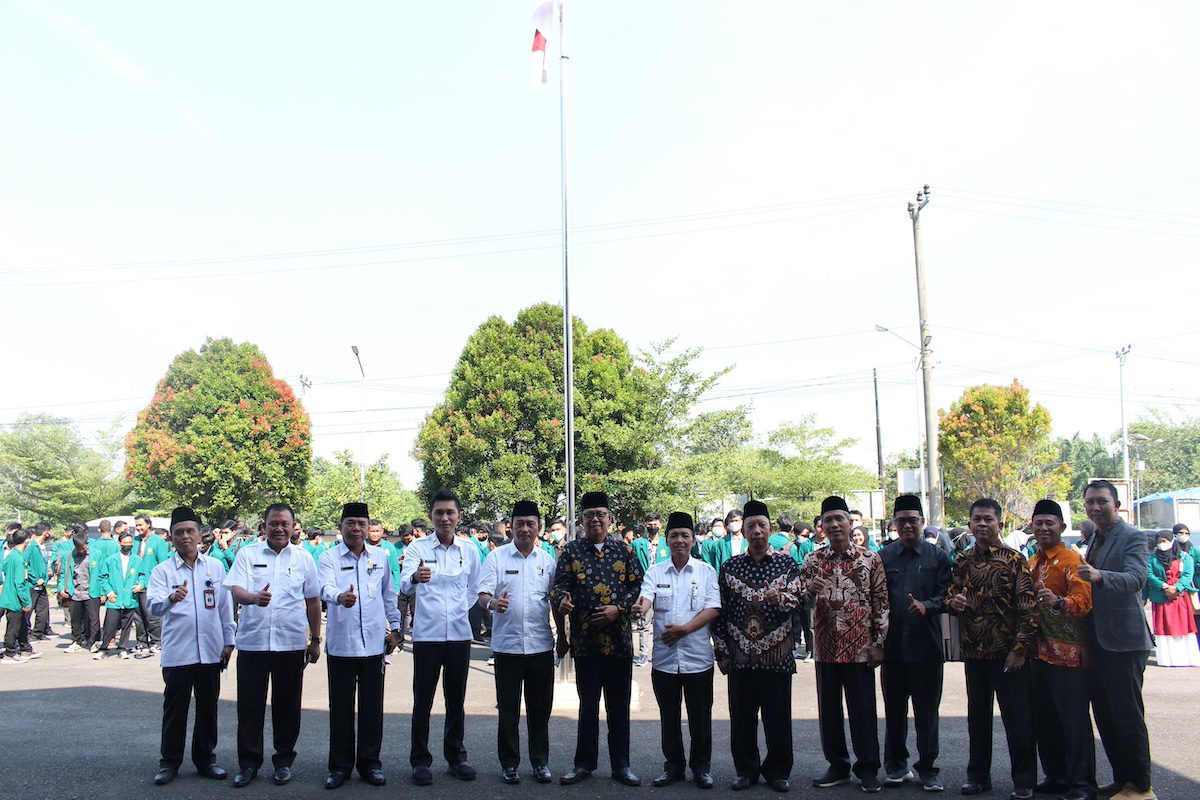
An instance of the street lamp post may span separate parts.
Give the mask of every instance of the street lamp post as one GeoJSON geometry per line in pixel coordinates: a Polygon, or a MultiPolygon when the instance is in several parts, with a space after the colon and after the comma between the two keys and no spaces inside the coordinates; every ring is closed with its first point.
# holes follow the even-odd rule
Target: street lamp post
{"type": "Polygon", "coordinates": [[[934,408],[933,391],[931,338],[927,297],[925,287],[925,277],[920,222],[920,214],[930,200],[930,185],[925,185],[917,194],[915,201],[908,203],[907,210],[912,221],[919,317],[919,336],[924,407],[926,426],[926,464],[929,499],[928,514],[932,525],[940,527],[944,525],[944,502],[939,463],[938,440],[938,422],[934,408]]]}
{"type": "MultiPolygon", "coordinates": [[[[915,389],[918,443],[917,449],[921,479],[919,492],[923,508],[929,508],[927,491],[929,486],[926,470],[925,449],[921,447],[920,438],[923,432],[925,423],[921,399],[921,384],[919,380],[915,382],[915,389]]],[[[919,346],[885,326],[875,324],[875,331],[890,334],[914,349],[920,351],[919,346]]]]}
{"type": "Polygon", "coordinates": [[[360,502],[365,502],[365,455],[364,451],[365,445],[365,371],[360,356],[359,349],[356,345],[352,345],[352,350],[360,370],[360,433],[359,466],[360,502]]]}

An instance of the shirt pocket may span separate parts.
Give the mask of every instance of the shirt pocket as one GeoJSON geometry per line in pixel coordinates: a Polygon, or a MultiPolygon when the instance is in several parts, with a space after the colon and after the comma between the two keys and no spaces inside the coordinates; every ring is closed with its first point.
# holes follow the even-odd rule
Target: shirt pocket
{"type": "Polygon", "coordinates": [[[667,612],[673,610],[674,600],[674,593],[672,588],[656,588],[653,606],[655,611],[667,612]]]}

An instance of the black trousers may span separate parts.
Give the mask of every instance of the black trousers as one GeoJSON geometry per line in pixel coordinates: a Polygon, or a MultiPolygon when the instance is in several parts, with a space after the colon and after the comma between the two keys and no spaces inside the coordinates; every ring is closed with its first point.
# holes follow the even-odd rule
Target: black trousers
{"type": "Polygon", "coordinates": [[[907,768],[909,756],[907,745],[907,720],[910,699],[913,713],[918,759],[913,767],[921,778],[937,776],[939,770],[935,763],[939,753],[939,711],[943,687],[944,666],[942,662],[918,662],[886,661],[881,668],[881,681],[885,712],[884,768],[887,773],[901,772],[907,768]]]}
{"type": "Polygon", "coordinates": [[[684,777],[685,767],[690,763],[694,775],[709,772],[711,765],[712,737],[713,671],[712,667],[701,673],[669,673],[652,670],[651,675],[652,686],[660,712],[662,749],[664,757],[664,771],[679,777],[684,777]],[[681,721],[681,698],[686,705],[690,738],[690,757],[685,760],[681,721]]]}
{"type": "Polygon", "coordinates": [[[491,612],[475,604],[468,610],[468,618],[472,633],[476,640],[482,641],[485,635],[490,635],[491,626],[492,622],[491,617],[491,612]]]}
{"type": "Polygon", "coordinates": [[[101,615],[101,610],[104,600],[101,598],[89,598],[84,602],[88,619],[88,623],[90,640],[89,645],[99,643],[102,634],[101,615]]]}
{"type": "Polygon", "coordinates": [[[1032,664],[1034,728],[1038,751],[1045,776],[1071,789],[1082,789],[1094,795],[1096,791],[1094,743],[1089,712],[1089,693],[1087,669],[1056,666],[1035,659],[1032,664]]]}
{"type": "Polygon", "coordinates": [[[50,628],[49,616],[50,608],[49,600],[46,588],[44,586],[31,588],[31,610],[30,614],[33,618],[30,631],[36,638],[44,638],[50,628]]]}
{"type": "Polygon", "coordinates": [[[844,695],[855,758],[853,772],[860,777],[877,775],[880,765],[874,674],[874,669],[865,662],[849,663],[828,663],[818,661],[815,666],[820,736],[824,755],[832,770],[840,774],[848,775],[852,769],[847,747],[842,699],[844,695]]]}
{"type": "Polygon", "coordinates": [[[17,655],[20,648],[20,633],[24,625],[24,614],[22,610],[6,610],[4,614],[6,624],[4,641],[5,655],[17,655]]]}
{"type": "Polygon", "coordinates": [[[411,628],[415,597],[397,593],[397,605],[400,612],[401,620],[401,631],[406,635],[411,628]]]}
{"type": "Polygon", "coordinates": [[[547,766],[549,757],[549,737],[548,726],[553,704],[554,672],[554,651],[526,655],[495,653],[495,678],[498,710],[497,741],[498,756],[502,768],[517,768],[520,762],[519,725],[522,693],[524,693],[527,715],[528,743],[530,763],[534,766],[547,766]]]}
{"type": "Polygon", "coordinates": [[[413,658],[413,686],[414,706],[411,723],[410,766],[432,766],[432,756],[429,750],[430,717],[438,682],[441,677],[445,712],[443,743],[443,754],[449,765],[455,765],[468,759],[464,744],[465,722],[464,707],[470,658],[470,641],[456,642],[414,642],[412,646],[413,658]]]}
{"type": "Polygon", "coordinates": [[[814,652],[812,623],[812,609],[808,607],[798,609],[793,615],[793,630],[800,630],[802,633],[803,645],[806,653],[811,654],[814,652]]]}
{"type": "Polygon", "coordinates": [[[575,657],[576,684],[579,701],[579,714],[577,724],[577,740],[573,766],[594,771],[598,766],[599,730],[599,704],[603,694],[607,726],[607,740],[611,769],[615,772],[630,767],[630,704],[632,673],[632,659],[612,656],[590,655],[575,657]]]}
{"type": "Polygon", "coordinates": [[[1131,783],[1140,791],[1147,791],[1151,785],[1151,760],[1142,693],[1143,677],[1148,651],[1117,652],[1103,650],[1093,641],[1091,650],[1093,661],[1089,676],[1092,707],[1096,724],[1104,749],[1113,768],[1113,777],[1116,784],[1131,783]]]}
{"type": "Polygon", "coordinates": [[[71,627],[71,635],[73,642],[83,648],[88,648],[94,640],[90,627],[90,621],[86,600],[73,600],[68,600],[67,611],[69,615],[71,627]]]}
{"type": "Polygon", "coordinates": [[[736,774],[753,780],[760,775],[769,782],[778,779],[789,779],[793,763],[791,701],[792,674],[734,669],[728,675],[728,695],[730,710],[731,748],[736,774]],[[760,712],[762,720],[767,751],[766,758],[760,761],[757,730],[760,712]]]}
{"type": "Polygon", "coordinates": [[[134,621],[138,641],[148,646],[158,646],[161,639],[161,618],[150,614],[145,591],[136,595],[139,603],[134,621]]]}
{"type": "Polygon", "coordinates": [[[120,636],[118,647],[123,649],[127,647],[130,634],[136,614],[136,609],[115,609],[106,607],[104,623],[100,640],[100,650],[107,650],[119,632],[120,636]]]}
{"type": "Polygon", "coordinates": [[[214,753],[217,742],[217,710],[221,669],[219,664],[196,664],[163,668],[164,688],[163,714],[160,753],[160,767],[178,769],[182,763],[190,698],[195,697],[195,715],[192,736],[192,761],[199,768],[215,763],[214,753]]]}
{"type": "Polygon", "coordinates": [[[303,650],[280,652],[239,650],[237,657],[237,709],[238,713],[237,742],[239,767],[257,769],[264,763],[263,738],[268,684],[270,684],[274,754],[272,760],[274,768],[291,767],[296,757],[295,745],[299,735],[305,654],[303,650]]]}
{"type": "Polygon", "coordinates": [[[328,771],[348,775],[355,766],[361,775],[382,767],[380,756],[383,726],[384,666],[382,655],[359,657],[326,656],[330,706],[328,771]],[[357,697],[357,729],[356,724],[356,693],[357,697]]]}
{"type": "Polygon", "coordinates": [[[1014,672],[1004,672],[1005,659],[964,659],[968,707],[969,756],[966,773],[967,780],[990,785],[993,738],[994,701],[998,702],[1006,735],[1011,764],[1011,773],[1014,789],[1033,789],[1037,780],[1036,746],[1033,728],[1031,670],[1028,663],[1014,672]]]}

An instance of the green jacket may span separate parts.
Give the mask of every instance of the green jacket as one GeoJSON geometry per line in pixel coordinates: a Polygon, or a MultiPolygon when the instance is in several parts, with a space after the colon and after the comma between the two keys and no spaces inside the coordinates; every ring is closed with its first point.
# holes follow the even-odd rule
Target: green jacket
{"type": "MultiPolygon", "coordinates": [[[[1162,605],[1168,602],[1164,589],[1166,578],[1166,570],[1158,559],[1156,553],[1152,553],[1149,558],[1148,574],[1143,596],[1152,603],[1162,605]]],[[[1176,585],[1181,592],[1192,591],[1195,587],[1193,580],[1194,574],[1194,562],[1187,554],[1180,553],[1180,576],[1176,585]]],[[[1177,598],[1186,604],[1191,602],[1181,593],[1177,598]]]]}
{"type": "Polygon", "coordinates": [[[302,547],[311,555],[314,561],[319,563],[320,555],[327,549],[324,543],[318,540],[315,544],[310,541],[306,541],[302,543],[302,547]]]}
{"type": "Polygon", "coordinates": [[[705,540],[701,549],[702,559],[711,566],[719,574],[722,566],[732,555],[732,533],[726,533],[723,537],[717,538],[711,537],[705,540]]]}
{"type": "Polygon", "coordinates": [[[108,557],[101,565],[97,582],[100,588],[100,595],[105,596],[111,593],[116,594],[116,601],[105,602],[106,609],[132,609],[138,607],[138,599],[132,590],[135,585],[146,588],[148,584],[148,577],[141,559],[135,554],[130,554],[126,569],[122,572],[121,557],[119,553],[108,557]]]}
{"type": "Polygon", "coordinates": [[[100,542],[106,540],[92,539],[89,546],[88,559],[89,578],[88,593],[90,599],[95,599],[103,597],[100,585],[100,577],[104,560],[113,554],[106,548],[96,547],[100,542]]]}
{"type": "Polygon", "coordinates": [[[400,559],[403,552],[403,548],[397,546],[391,542],[385,540],[380,543],[379,547],[386,553],[388,561],[390,573],[394,588],[399,592],[399,587],[401,567],[400,559]]]}
{"type": "Polygon", "coordinates": [[[643,574],[649,569],[650,565],[648,540],[641,536],[634,538],[631,546],[634,554],[642,568],[643,574]]]}
{"type": "Polygon", "coordinates": [[[26,571],[26,579],[31,589],[37,587],[38,581],[42,581],[42,588],[45,589],[49,577],[46,560],[40,545],[30,539],[29,543],[24,552],[26,571]]]}
{"type": "Polygon", "coordinates": [[[803,563],[804,559],[815,550],[815,545],[811,538],[798,538],[790,549],[790,553],[793,559],[798,563],[803,563]]]}
{"type": "Polygon", "coordinates": [[[64,552],[70,553],[73,549],[73,543],[70,537],[57,540],[54,545],[52,550],[51,567],[54,574],[59,575],[60,584],[62,580],[60,571],[61,567],[61,557],[64,552]]]}
{"type": "Polygon", "coordinates": [[[102,538],[98,537],[91,540],[89,547],[89,555],[92,560],[97,562],[96,566],[109,556],[119,552],[119,546],[116,540],[111,538],[102,538]]]}
{"type": "Polygon", "coordinates": [[[145,572],[148,576],[157,564],[167,560],[169,556],[167,543],[159,536],[152,532],[146,536],[144,547],[142,540],[135,535],[133,552],[139,556],[145,572]]]}
{"type": "Polygon", "coordinates": [[[26,578],[25,554],[18,550],[12,549],[7,553],[2,566],[2,570],[4,577],[3,587],[0,591],[0,607],[8,611],[19,611],[31,605],[30,588],[26,578]]]}

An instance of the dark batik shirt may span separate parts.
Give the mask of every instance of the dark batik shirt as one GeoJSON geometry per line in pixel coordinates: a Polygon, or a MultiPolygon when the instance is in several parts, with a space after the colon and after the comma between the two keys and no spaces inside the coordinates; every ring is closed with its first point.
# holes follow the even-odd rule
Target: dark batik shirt
{"type": "Polygon", "coordinates": [[[1025,558],[1021,553],[1006,546],[984,547],[977,542],[973,548],[960,556],[954,565],[951,583],[946,594],[946,608],[960,617],[962,632],[962,656],[967,659],[1004,659],[1009,652],[1030,656],[1038,628],[1039,617],[1032,576],[1025,558]],[[966,592],[968,604],[966,611],[954,612],[948,601],[961,592],[966,592]]]}
{"type": "Polygon", "coordinates": [[[607,538],[600,552],[588,539],[578,539],[565,546],[559,559],[550,598],[552,607],[557,608],[564,594],[570,594],[574,609],[569,613],[572,652],[575,657],[599,655],[632,658],[630,611],[639,596],[643,578],[643,572],[630,546],[623,541],[607,538]],[[593,611],[601,605],[615,605],[621,611],[617,619],[606,627],[595,626],[589,621],[593,611]]]}
{"type": "Polygon", "coordinates": [[[801,572],[801,583],[806,594],[814,579],[821,579],[828,585],[825,590],[813,596],[813,625],[816,661],[823,663],[851,663],[868,661],[869,647],[883,648],[889,625],[889,601],[883,563],[879,556],[867,548],[851,545],[846,552],[840,553],[830,547],[817,550],[806,557],[801,572]]]}
{"type": "Polygon", "coordinates": [[[755,561],[747,554],[731,557],[722,566],[719,578],[722,613],[713,624],[715,649],[718,659],[729,659],[732,669],[794,673],[792,613],[800,604],[800,576],[797,563],[788,555],[769,551],[761,560],[755,561]],[[777,589],[782,597],[779,604],[766,604],[763,596],[771,588],[777,589]]]}

